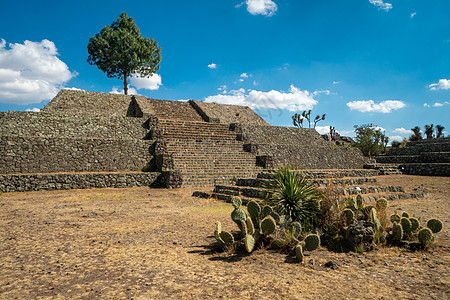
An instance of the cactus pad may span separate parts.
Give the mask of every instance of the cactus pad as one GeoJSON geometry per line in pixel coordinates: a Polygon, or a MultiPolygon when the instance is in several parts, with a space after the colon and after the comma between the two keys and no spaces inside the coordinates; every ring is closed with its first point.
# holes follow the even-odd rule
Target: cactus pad
{"type": "Polygon", "coordinates": [[[342,218],[346,226],[347,226],[353,223],[355,214],[354,213],[351,209],[345,209],[342,213],[342,218]]]}
{"type": "Polygon", "coordinates": [[[238,197],[236,196],[231,199],[231,203],[233,206],[233,207],[237,209],[238,207],[239,209],[242,204],[242,200],[238,197]]]}
{"type": "Polygon", "coordinates": [[[221,240],[223,241],[226,247],[229,247],[233,245],[234,243],[234,238],[232,234],[226,231],[222,231],[219,235],[221,240]]]}
{"type": "Polygon", "coordinates": [[[231,214],[231,217],[234,222],[240,227],[241,223],[241,221],[243,221],[245,222],[247,218],[245,211],[240,208],[235,208],[231,214]]]}
{"type": "Polygon", "coordinates": [[[305,249],[308,251],[312,251],[320,247],[320,237],[316,234],[310,234],[305,238],[304,243],[305,241],[305,249]]]}
{"type": "Polygon", "coordinates": [[[401,219],[401,217],[396,213],[398,212],[394,212],[394,214],[390,216],[390,220],[393,224],[394,222],[399,223],[401,219]]]}
{"type": "Polygon", "coordinates": [[[261,212],[261,208],[259,204],[256,201],[252,200],[247,205],[247,210],[249,214],[249,215],[253,220],[257,220],[259,217],[261,212]]]}
{"type": "Polygon", "coordinates": [[[294,234],[294,235],[297,239],[298,237],[301,233],[302,231],[302,227],[301,223],[300,223],[296,221],[292,223],[291,224],[291,230],[294,234]]]}
{"type": "Polygon", "coordinates": [[[411,231],[414,232],[418,230],[420,226],[420,223],[418,219],[417,218],[411,217],[412,218],[409,218],[410,223],[411,221],[411,231]]]}
{"type": "Polygon", "coordinates": [[[267,216],[262,220],[260,228],[261,228],[263,234],[265,235],[269,235],[273,233],[275,231],[276,227],[276,223],[273,217],[271,216],[267,216]]]}
{"type": "Polygon", "coordinates": [[[401,239],[403,235],[403,230],[401,225],[396,222],[393,223],[392,236],[392,241],[395,242],[399,242],[401,239]]]}
{"type": "Polygon", "coordinates": [[[422,228],[418,233],[418,239],[420,243],[424,246],[428,246],[431,243],[433,236],[432,230],[429,228],[422,228]]]}
{"type": "Polygon", "coordinates": [[[295,252],[296,258],[298,262],[302,262],[304,257],[303,254],[303,249],[301,245],[299,244],[294,248],[295,252]]]}
{"type": "Polygon", "coordinates": [[[247,218],[246,223],[247,229],[247,233],[253,235],[255,231],[254,225],[251,218],[247,218]]]}
{"type": "Polygon", "coordinates": [[[388,205],[388,201],[384,198],[379,198],[376,202],[376,209],[380,212],[385,211],[388,205]]]}
{"type": "Polygon", "coordinates": [[[409,220],[410,217],[408,213],[406,212],[402,212],[402,215],[401,216],[405,218],[408,218],[409,220]]]}
{"type": "Polygon", "coordinates": [[[245,236],[245,241],[244,239],[245,247],[247,252],[250,253],[253,251],[255,244],[255,240],[253,236],[248,234],[248,235],[245,236]]]}
{"type": "Polygon", "coordinates": [[[273,210],[271,206],[270,206],[267,205],[263,207],[262,213],[262,217],[264,218],[269,215],[273,212],[273,210]]]}
{"type": "Polygon", "coordinates": [[[409,234],[412,232],[412,225],[409,219],[405,217],[402,217],[400,221],[400,223],[402,227],[404,233],[409,234]]]}
{"type": "Polygon", "coordinates": [[[364,206],[364,201],[361,195],[362,194],[358,194],[356,198],[356,205],[358,209],[362,209],[364,206]]]}
{"type": "Polygon", "coordinates": [[[443,226],[442,222],[438,219],[434,218],[432,219],[430,219],[427,223],[427,227],[430,228],[433,233],[437,233],[441,231],[443,226]]]}

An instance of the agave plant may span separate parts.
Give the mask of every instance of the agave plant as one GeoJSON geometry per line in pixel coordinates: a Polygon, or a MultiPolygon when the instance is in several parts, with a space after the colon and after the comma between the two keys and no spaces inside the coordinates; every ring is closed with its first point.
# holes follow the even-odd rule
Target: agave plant
{"type": "Polygon", "coordinates": [[[300,173],[291,171],[289,165],[285,165],[274,172],[273,177],[266,185],[266,189],[269,191],[267,200],[265,201],[279,212],[290,217],[292,221],[299,221],[305,228],[316,223],[319,217],[320,207],[320,203],[323,198],[323,196],[316,188],[313,184],[307,182],[300,173]]]}

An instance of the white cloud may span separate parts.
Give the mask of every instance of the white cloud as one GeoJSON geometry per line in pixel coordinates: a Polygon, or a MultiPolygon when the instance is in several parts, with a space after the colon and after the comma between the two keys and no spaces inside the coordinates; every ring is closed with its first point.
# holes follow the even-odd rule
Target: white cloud
{"type": "Polygon", "coordinates": [[[403,139],[403,137],[399,136],[391,136],[389,137],[391,142],[395,140],[396,141],[402,141],[403,139]]]}
{"type": "Polygon", "coordinates": [[[450,80],[446,79],[440,79],[438,83],[434,83],[429,85],[429,88],[432,90],[442,90],[440,89],[446,90],[450,89],[450,80]]]}
{"type": "Polygon", "coordinates": [[[162,84],[162,80],[160,75],[158,74],[152,74],[152,76],[148,77],[138,77],[138,75],[134,74],[130,79],[130,85],[131,85],[137,89],[139,89],[158,90],[159,88],[162,84]]]}
{"type": "Polygon", "coordinates": [[[266,92],[251,90],[247,92],[243,89],[233,90],[225,94],[220,94],[204,98],[206,102],[213,102],[223,104],[241,105],[248,106],[253,109],[259,108],[266,109],[285,109],[293,112],[295,111],[308,110],[313,108],[318,102],[313,98],[313,94],[307,91],[303,91],[297,88],[292,84],[288,92],[282,92],[273,90],[266,92]]]}
{"type": "Polygon", "coordinates": [[[58,58],[58,53],[54,43],[45,39],[40,42],[34,42],[26,40],[23,44],[16,43],[7,45],[5,40],[1,38],[0,45],[0,102],[5,103],[23,104],[38,103],[44,100],[52,99],[63,86],[61,86],[77,74],[71,73],[67,65],[58,58]]]}
{"type": "Polygon", "coordinates": [[[403,135],[407,134],[411,134],[411,130],[406,129],[402,127],[401,128],[397,128],[391,131],[394,133],[403,134],[403,135]]]}
{"type": "Polygon", "coordinates": [[[333,81],[332,83],[333,85],[342,83],[339,81],[333,81]]]}
{"type": "Polygon", "coordinates": [[[242,78],[247,78],[250,76],[246,73],[243,73],[239,76],[242,78]]]}
{"type": "Polygon", "coordinates": [[[450,102],[446,101],[444,102],[435,102],[433,105],[433,107],[441,107],[445,105],[449,105],[450,103],[450,102]]]}
{"type": "Polygon", "coordinates": [[[360,101],[354,101],[346,103],[347,106],[352,110],[356,110],[362,112],[372,112],[389,113],[393,110],[401,109],[407,105],[402,101],[396,100],[389,100],[383,101],[377,104],[372,100],[362,100],[360,101]]]}
{"type": "Polygon", "coordinates": [[[208,64],[208,68],[212,69],[216,69],[217,67],[218,66],[214,63],[210,63],[212,64],[208,64]]]}
{"type": "MultiPolygon", "coordinates": [[[[113,94],[124,94],[124,89],[120,90],[116,87],[113,87],[111,91],[108,93],[113,94]]],[[[129,87],[128,90],[128,95],[139,95],[136,89],[131,87],[129,87]]]]}
{"type": "Polygon", "coordinates": [[[376,6],[381,10],[389,11],[393,7],[391,3],[384,3],[383,0],[369,0],[370,3],[376,6]]]}
{"type": "Polygon", "coordinates": [[[81,89],[74,87],[72,87],[68,88],[70,87],[66,87],[62,89],[67,90],[80,91],[84,91],[85,90],[81,89]]]}
{"type": "Polygon", "coordinates": [[[324,135],[322,134],[326,134],[330,133],[330,126],[316,126],[316,128],[315,128],[318,133],[324,135]]]}
{"type": "Polygon", "coordinates": [[[40,109],[38,108],[33,108],[31,109],[27,109],[24,111],[31,112],[40,112],[40,109]]]}
{"type": "Polygon", "coordinates": [[[424,103],[423,106],[425,107],[429,107],[431,106],[427,103],[424,103]]]}
{"type": "Polygon", "coordinates": [[[264,15],[269,17],[274,15],[277,10],[277,5],[271,0],[246,0],[247,7],[247,11],[253,15],[257,15],[259,14],[264,15]]]}
{"type": "Polygon", "coordinates": [[[321,90],[317,91],[314,91],[312,94],[315,96],[321,94],[330,95],[331,92],[328,90],[321,90]]]}
{"type": "Polygon", "coordinates": [[[413,18],[415,17],[417,13],[415,12],[414,12],[410,14],[410,17],[413,18]]]}

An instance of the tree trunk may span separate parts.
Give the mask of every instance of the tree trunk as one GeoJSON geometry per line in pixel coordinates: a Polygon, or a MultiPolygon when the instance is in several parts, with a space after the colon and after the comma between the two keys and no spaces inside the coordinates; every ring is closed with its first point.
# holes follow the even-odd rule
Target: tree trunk
{"type": "Polygon", "coordinates": [[[124,95],[128,95],[128,87],[127,78],[126,74],[124,74],[124,95]]]}

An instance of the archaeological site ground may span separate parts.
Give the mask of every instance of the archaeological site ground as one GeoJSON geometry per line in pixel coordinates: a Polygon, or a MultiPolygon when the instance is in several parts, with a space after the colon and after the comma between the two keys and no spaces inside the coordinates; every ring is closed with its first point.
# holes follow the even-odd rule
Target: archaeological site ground
{"type": "Polygon", "coordinates": [[[185,102],[150,99],[143,97],[63,90],[40,112],[0,112],[0,276],[0,299],[56,298],[109,299],[202,298],[277,299],[447,299],[450,295],[450,196],[450,139],[446,138],[410,142],[403,148],[392,149],[385,155],[369,160],[356,148],[331,144],[313,129],[271,126],[248,107],[216,104],[190,100],[185,102]],[[271,178],[271,170],[288,164],[321,190],[340,198],[361,196],[368,207],[381,197],[388,200],[388,215],[405,211],[421,219],[422,224],[433,218],[441,219],[443,227],[428,248],[415,251],[402,247],[378,246],[372,251],[333,251],[324,247],[306,253],[303,263],[298,263],[288,251],[275,251],[269,246],[257,248],[250,254],[239,251],[219,251],[215,246],[214,228],[217,220],[231,231],[239,229],[230,218],[233,208],[229,201],[237,195],[244,203],[264,200],[268,194],[264,184],[271,178]]]}

